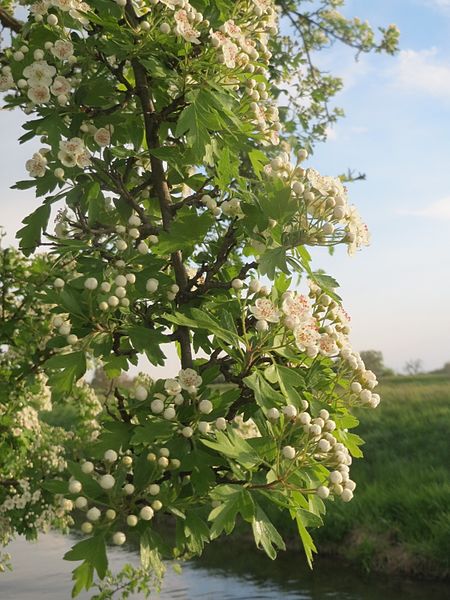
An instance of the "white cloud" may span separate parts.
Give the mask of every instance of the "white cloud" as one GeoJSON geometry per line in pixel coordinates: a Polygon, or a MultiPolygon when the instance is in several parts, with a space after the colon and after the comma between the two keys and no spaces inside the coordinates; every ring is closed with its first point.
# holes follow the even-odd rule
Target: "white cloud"
{"type": "Polygon", "coordinates": [[[425,0],[425,4],[429,6],[435,7],[441,9],[450,9],[450,0],[425,0]]]}
{"type": "Polygon", "coordinates": [[[450,63],[439,60],[438,56],[438,52],[436,48],[417,50],[402,50],[396,61],[396,65],[388,71],[394,85],[408,91],[418,92],[448,100],[450,100],[450,63]]]}
{"type": "Polygon", "coordinates": [[[436,201],[421,209],[401,209],[398,211],[400,215],[401,214],[413,216],[424,217],[434,219],[441,219],[450,220],[450,197],[447,197],[440,200],[436,201]]]}

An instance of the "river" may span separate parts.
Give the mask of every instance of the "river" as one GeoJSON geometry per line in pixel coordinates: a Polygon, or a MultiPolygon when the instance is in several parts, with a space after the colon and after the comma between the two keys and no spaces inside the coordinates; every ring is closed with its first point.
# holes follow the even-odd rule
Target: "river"
{"type": "MultiPolygon", "coordinates": [[[[160,594],[152,594],[152,598],[160,600],[359,600],[448,600],[450,596],[450,587],[445,583],[415,582],[402,578],[380,575],[364,575],[336,561],[320,558],[312,572],[306,567],[302,555],[293,553],[283,553],[276,562],[272,562],[261,554],[242,547],[234,542],[223,541],[212,546],[206,556],[198,561],[187,563],[179,575],[169,568],[160,594]]],[[[30,543],[18,538],[6,549],[12,556],[14,571],[0,574],[0,600],[69,600],[71,587],[70,570],[78,563],[68,563],[60,558],[70,548],[75,540],[54,534],[43,536],[37,543],[30,543]]],[[[137,557],[135,553],[113,548],[110,553],[113,567],[117,567],[125,561],[136,563],[137,557]]],[[[91,594],[81,594],[78,599],[87,600],[91,594]]],[[[132,600],[136,600],[142,596],[134,595],[132,600]]]]}

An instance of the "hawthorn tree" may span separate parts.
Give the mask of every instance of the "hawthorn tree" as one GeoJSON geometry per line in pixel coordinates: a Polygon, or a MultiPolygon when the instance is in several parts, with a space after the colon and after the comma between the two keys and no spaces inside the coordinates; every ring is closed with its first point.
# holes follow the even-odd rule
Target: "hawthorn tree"
{"type": "Polygon", "coordinates": [[[1,464],[0,522],[5,540],[16,532],[34,536],[44,523],[64,527],[77,522],[85,537],[64,558],[82,563],[74,570],[74,595],[92,586],[95,572],[104,598],[114,587],[145,588],[151,573],[161,573],[161,558],[199,555],[206,543],[232,531],[238,516],[251,525],[256,543],[273,559],[285,543],[264,512],[270,503],[295,520],[309,563],[315,550],[308,528],[321,525],[327,500],[351,501],[355,485],[349,475],[352,458],[362,456],[353,406],[377,407],[376,378],[349,344],[349,319],[336,292],[337,281],[313,267],[308,247],[344,245],[351,254],[368,243],[369,235],[340,178],[324,176],[305,164],[311,147],[340,113],[327,107],[341,83],[314,67],[314,52],[337,40],[364,51],[395,51],[399,32],[390,25],[377,43],[372,28],[356,19],[348,21],[337,10],[342,0],[313,3],[308,11],[302,3],[266,0],[155,0],[136,2],[129,0],[42,0],[22,3],[17,15],[11,2],[0,3],[0,21],[10,35],[1,54],[0,91],[6,92],[6,108],[23,110],[27,117],[20,143],[38,138],[43,146],[25,163],[30,179],[16,183],[17,190],[33,188],[42,201],[17,233],[24,256],[30,256],[46,238],[49,254],[31,260],[11,250],[2,253],[2,385],[6,402],[2,409],[2,443],[9,458],[1,464]],[[166,345],[176,345],[180,361],[173,378],[153,381],[142,375],[131,387],[120,377],[144,355],[152,365],[164,365],[166,345]],[[128,540],[140,544],[142,570],[127,569],[116,580],[108,574],[107,543],[122,545],[128,540]],[[78,426],[70,433],[43,420],[35,403],[50,395],[54,405],[88,407],[77,412],[78,426]],[[110,382],[100,403],[81,380],[89,366],[99,363],[110,382]],[[59,430],[63,455],[56,464],[39,463],[38,427],[49,452],[59,430]],[[53,208],[57,211],[54,235],[47,231],[53,208]],[[14,459],[17,446],[23,447],[24,465],[14,459]],[[27,415],[10,429],[21,410],[27,415]]]}

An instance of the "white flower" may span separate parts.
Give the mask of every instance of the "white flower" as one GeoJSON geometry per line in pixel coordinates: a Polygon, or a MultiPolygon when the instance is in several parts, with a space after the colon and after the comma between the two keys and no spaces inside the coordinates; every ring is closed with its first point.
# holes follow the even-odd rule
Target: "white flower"
{"type": "Polygon", "coordinates": [[[14,87],[14,80],[11,74],[12,73],[0,73],[0,92],[3,92],[8,90],[14,87]]]}
{"type": "Polygon", "coordinates": [[[84,143],[82,139],[77,137],[75,137],[65,141],[61,141],[59,145],[60,150],[61,150],[75,154],[80,154],[84,149],[84,143]]]}
{"type": "Polygon", "coordinates": [[[26,162],[25,167],[29,173],[31,177],[41,177],[45,175],[45,173],[47,162],[46,158],[39,153],[34,153],[32,158],[26,162]]]}
{"type": "Polygon", "coordinates": [[[89,151],[85,148],[83,140],[77,137],[75,137],[68,140],[61,141],[59,145],[60,150],[58,153],[58,158],[64,166],[69,167],[79,166],[81,168],[87,167],[91,164],[89,151]]]}
{"type": "Polygon", "coordinates": [[[230,20],[227,21],[222,25],[221,30],[232,38],[234,38],[238,39],[242,38],[242,32],[241,28],[237,25],[236,25],[234,21],[230,19],[230,20]]]}
{"type": "Polygon", "coordinates": [[[222,53],[225,65],[229,68],[235,68],[236,64],[236,59],[239,53],[239,49],[237,45],[232,42],[228,41],[221,46],[222,53]]]}
{"type": "Polygon", "coordinates": [[[28,80],[28,84],[33,87],[40,85],[48,87],[52,84],[52,79],[56,74],[56,68],[45,61],[37,61],[26,67],[23,72],[24,77],[28,80]]]}
{"type": "Polygon", "coordinates": [[[282,309],[285,315],[300,320],[304,319],[309,313],[310,309],[310,304],[308,299],[305,295],[297,294],[295,295],[287,295],[283,300],[282,305],[282,309]]]}
{"type": "Polygon", "coordinates": [[[97,130],[94,135],[94,139],[96,143],[100,146],[107,146],[110,144],[111,140],[111,135],[109,130],[103,127],[98,129],[97,130]]]}
{"type": "Polygon", "coordinates": [[[333,337],[327,334],[320,335],[320,338],[318,344],[320,353],[325,356],[332,356],[338,353],[339,350],[337,346],[336,341],[333,337]]]}
{"type": "Polygon", "coordinates": [[[70,168],[76,166],[77,162],[76,161],[76,156],[72,153],[67,152],[62,150],[60,150],[57,156],[60,161],[65,167],[69,167],[70,168]]]}
{"type": "Polygon", "coordinates": [[[307,171],[307,178],[311,185],[323,195],[326,196],[330,194],[339,196],[343,200],[346,202],[346,190],[340,179],[329,176],[322,176],[315,169],[309,168],[307,171]]]}
{"type": "Polygon", "coordinates": [[[279,322],[280,316],[280,312],[274,305],[270,299],[264,298],[260,298],[255,301],[255,306],[249,308],[252,313],[257,320],[263,320],[267,322],[275,323],[279,322]]]}
{"type": "Polygon", "coordinates": [[[35,15],[44,15],[48,12],[49,2],[46,0],[40,0],[38,1],[33,3],[30,9],[31,13],[35,15]]]}
{"type": "Polygon", "coordinates": [[[35,85],[32,87],[30,87],[27,93],[28,98],[35,104],[40,104],[49,102],[50,98],[50,92],[49,88],[45,85],[35,85]]]}
{"type": "Polygon", "coordinates": [[[69,41],[57,40],[51,50],[52,54],[57,58],[61,60],[66,60],[73,55],[73,44],[69,41]]]}
{"type": "Polygon", "coordinates": [[[56,96],[63,95],[67,95],[71,90],[71,84],[65,77],[61,76],[56,76],[50,88],[51,93],[56,96]]]}
{"type": "Polygon", "coordinates": [[[360,247],[367,246],[370,244],[370,234],[367,225],[364,224],[355,206],[351,206],[348,210],[347,217],[347,224],[349,244],[348,245],[348,254],[353,255],[360,247]]]}
{"type": "Polygon", "coordinates": [[[182,37],[187,41],[196,44],[200,43],[198,39],[201,33],[194,28],[189,21],[187,13],[185,10],[179,10],[174,14],[175,22],[176,22],[175,31],[176,34],[182,37]]]}
{"type": "Polygon", "coordinates": [[[90,155],[89,151],[85,148],[81,153],[77,154],[76,158],[76,162],[79,167],[83,168],[87,167],[91,165],[90,155]]]}
{"type": "Polygon", "coordinates": [[[166,391],[169,395],[174,396],[178,395],[181,391],[182,388],[179,382],[175,379],[167,379],[165,382],[164,387],[166,391]]]}
{"type": "Polygon", "coordinates": [[[308,348],[316,348],[320,336],[317,329],[317,325],[314,319],[310,318],[300,323],[294,330],[294,336],[297,347],[304,352],[308,348]]]}
{"type": "Polygon", "coordinates": [[[226,43],[228,40],[227,36],[222,33],[223,32],[217,31],[215,32],[211,30],[210,33],[211,42],[214,48],[215,47],[219,47],[226,43]]]}
{"type": "Polygon", "coordinates": [[[222,202],[221,208],[224,214],[228,216],[235,217],[244,215],[241,209],[240,201],[237,199],[230,199],[232,200],[222,202]]]}
{"type": "Polygon", "coordinates": [[[65,12],[67,12],[74,8],[78,3],[77,0],[50,0],[50,4],[61,10],[65,12]]]}
{"type": "Polygon", "coordinates": [[[202,383],[202,378],[198,375],[196,371],[188,368],[184,370],[180,370],[178,377],[179,383],[182,389],[188,390],[190,388],[198,388],[202,383]]]}

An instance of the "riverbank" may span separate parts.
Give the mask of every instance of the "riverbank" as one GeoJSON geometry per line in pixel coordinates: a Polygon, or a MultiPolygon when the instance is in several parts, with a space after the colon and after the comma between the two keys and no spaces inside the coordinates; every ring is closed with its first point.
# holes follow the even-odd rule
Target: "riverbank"
{"type": "MultiPolygon", "coordinates": [[[[359,412],[361,423],[358,433],[366,441],[363,460],[355,460],[352,469],[352,477],[357,483],[355,498],[348,505],[339,502],[329,505],[324,527],[311,532],[321,554],[332,555],[358,565],[367,571],[380,571],[429,578],[444,579],[450,577],[450,377],[435,376],[398,377],[385,379],[380,387],[382,402],[378,410],[359,412]]],[[[292,539],[295,532],[291,523],[284,519],[276,522],[281,532],[292,539]]]]}

